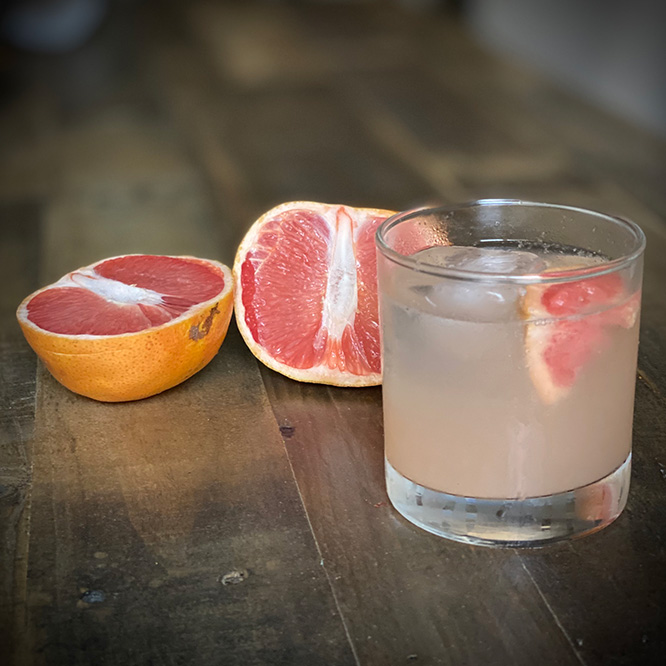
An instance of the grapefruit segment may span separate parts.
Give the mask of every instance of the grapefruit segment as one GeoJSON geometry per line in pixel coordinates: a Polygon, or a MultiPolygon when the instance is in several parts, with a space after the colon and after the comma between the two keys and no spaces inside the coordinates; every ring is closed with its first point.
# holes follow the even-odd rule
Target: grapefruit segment
{"type": "Polygon", "coordinates": [[[236,287],[235,306],[238,327],[250,350],[268,367],[296,380],[344,386],[367,386],[381,383],[381,373],[376,276],[377,272],[374,235],[378,225],[393,213],[389,211],[309,202],[290,202],[275,207],[260,217],[248,231],[237,252],[233,270],[236,287]]]}
{"type": "Polygon", "coordinates": [[[540,398],[546,404],[554,404],[566,396],[580,374],[595,354],[601,353],[610,343],[608,335],[610,328],[620,326],[628,329],[634,326],[639,312],[640,292],[629,296],[621,276],[615,273],[569,282],[550,285],[528,285],[523,302],[523,316],[527,320],[525,338],[527,363],[530,376],[540,398]]]}
{"type": "Polygon", "coordinates": [[[74,392],[102,401],[123,401],[144,398],[172,387],[188,378],[206,365],[217,352],[226,334],[233,308],[232,276],[229,268],[218,262],[190,257],[173,257],[154,255],[126,255],[101,261],[68,274],[56,282],[28,296],[17,309],[18,321],[28,342],[57,380],[74,392]]]}

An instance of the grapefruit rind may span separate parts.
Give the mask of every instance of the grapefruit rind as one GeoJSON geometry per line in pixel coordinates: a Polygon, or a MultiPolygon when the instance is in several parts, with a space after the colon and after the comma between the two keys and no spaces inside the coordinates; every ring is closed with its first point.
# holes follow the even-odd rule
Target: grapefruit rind
{"type": "Polygon", "coordinates": [[[370,208],[360,208],[306,201],[294,201],[281,204],[266,212],[255,221],[246,234],[237,251],[233,267],[233,274],[235,287],[234,306],[237,326],[246,344],[255,357],[268,368],[297,381],[345,387],[362,387],[381,385],[381,372],[370,372],[366,374],[355,374],[332,367],[325,363],[309,367],[301,368],[294,367],[279,360],[269,353],[263,345],[255,339],[246,320],[246,309],[243,302],[242,267],[248,252],[255,247],[265,225],[285,212],[299,210],[309,210],[326,211],[343,209],[352,215],[359,214],[387,218],[396,213],[392,211],[370,208]]]}
{"type": "MultiPolygon", "coordinates": [[[[28,318],[28,303],[37,295],[54,287],[54,283],[36,291],[23,300],[17,310],[17,318],[26,340],[56,380],[75,393],[103,402],[131,401],[149,397],[173,387],[191,377],[209,363],[218,351],[226,335],[233,310],[233,282],[230,268],[218,262],[185,256],[175,258],[203,262],[215,268],[224,276],[224,289],[213,298],[195,305],[181,315],[161,325],[134,332],[110,335],[73,335],[56,333],[43,329],[28,318]]],[[[110,259],[106,259],[78,270],[90,269],[110,259]]]]}

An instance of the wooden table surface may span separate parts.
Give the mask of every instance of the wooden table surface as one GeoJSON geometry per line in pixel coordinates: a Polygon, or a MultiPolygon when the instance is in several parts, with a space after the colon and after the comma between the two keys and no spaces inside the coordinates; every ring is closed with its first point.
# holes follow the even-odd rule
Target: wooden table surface
{"type": "Polygon", "coordinates": [[[0,116],[0,559],[0,664],[205,665],[301,664],[314,665],[472,664],[553,665],[664,664],[666,656],[666,538],[666,304],[666,146],[663,141],[568,94],[524,66],[501,59],[478,47],[453,15],[403,11],[394,4],[338,6],[197,2],[118,3],[95,40],[73,54],[50,57],[3,52],[0,116]],[[449,542],[414,528],[390,508],[383,484],[381,389],[344,389],[296,383],[262,367],[247,350],[234,325],[217,358],[193,379],[157,397],[129,404],[101,404],[70,393],[51,378],[27,346],[14,319],[15,307],[30,291],[98,258],[129,252],[192,254],[231,262],[243,233],[257,216],[279,202],[300,199],[393,209],[495,196],[576,204],[630,217],[643,226],[648,238],[634,435],[634,467],[628,508],[615,524],[593,537],[536,550],[486,549],[449,542]]]}

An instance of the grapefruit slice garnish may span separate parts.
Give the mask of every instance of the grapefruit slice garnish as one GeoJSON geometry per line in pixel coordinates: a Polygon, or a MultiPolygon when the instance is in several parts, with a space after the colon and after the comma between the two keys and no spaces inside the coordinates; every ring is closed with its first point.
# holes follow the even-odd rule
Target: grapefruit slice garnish
{"type": "Polygon", "coordinates": [[[67,274],[56,282],[33,293],[22,302],[17,311],[18,321],[28,342],[56,379],[72,391],[102,401],[126,401],[147,397],[175,386],[203,368],[217,352],[226,334],[233,308],[232,276],[229,268],[215,261],[195,258],[152,255],[124,255],[103,260],[67,274]]]}
{"type": "Polygon", "coordinates": [[[250,228],[239,247],[233,269],[236,287],[235,306],[237,324],[246,343],[255,356],[268,367],[296,380],[342,386],[367,386],[381,383],[381,368],[377,292],[377,268],[374,236],[378,225],[393,213],[389,211],[309,202],[290,202],[278,206],[263,214],[250,228]]]}
{"type": "Polygon", "coordinates": [[[618,326],[629,329],[634,326],[638,315],[640,299],[639,292],[629,296],[621,276],[617,272],[570,282],[547,285],[528,285],[523,302],[523,317],[528,320],[526,327],[526,350],[528,369],[533,383],[544,404],[555,404],[567,394],[576,381],[579,375],[594,355],[604,350],[610,342],[608,334],[609,327],[618,326]]]}

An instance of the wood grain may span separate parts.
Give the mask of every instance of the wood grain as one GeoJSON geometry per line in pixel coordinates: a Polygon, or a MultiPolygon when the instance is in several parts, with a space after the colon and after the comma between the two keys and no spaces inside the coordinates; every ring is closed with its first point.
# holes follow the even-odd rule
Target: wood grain
{"type": "Polygon", "coordinates": [[[397,515],[390,506],[384,487],[382,420],[379,389],[342,389],[303,385],[262,368],[275,416],[282,430],[293,470],[330,579],[362,664],[402,664],[415,654],[420,662],[436,664],[484,663],[513,664],[578,664],[574,650],[556,624],[514,552],[469,547],[448,542],[421,531],[397,515]]]}
{"type": "Polygon", "coordinates": [[[0,295],[0,645],[5,644],[9,653],[14,648],[14,624],[20,620],[25,604],[26,556],[30,516],[31,481],[36,358],[23,340],[15,318],[15,311],[23,297],[37,286],[41,208],[38,203],[0,205],[0,264],[12,279],[6,280],[0,295]]]}
{"type": "Polygon", "coordinates": [[[219,663],[257,664],[311,661],[320,658],[331,664],[352,664],[353,658],[320,561],[265,394],[238,335],[234,333],[214,362],[184,385],[138,403],[102,404],[69,393],[43,371],[40,376],[36,424],[28,599],[27,630],[21,656],[26,663],[95,663],[126,664],[219,663]]]}
{"type": "Polygon", "coordinates": [[[640,379],[637,386],[631,490],[626,510],[614,524],[593,537],[531,553],[522,551],[519,556],[564,629],[572,638],[579,653],[586,664],[630,664],[658,663],[666,648],[666,635],[663,630],[662,610],[666,599],[666,581],[661,573],[666,559],[666,528],[662,519],[664,509],[666,425],[666,402],[640,379]]]}

